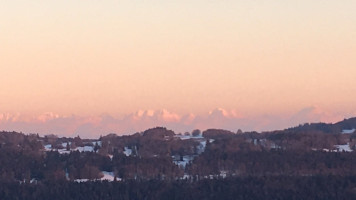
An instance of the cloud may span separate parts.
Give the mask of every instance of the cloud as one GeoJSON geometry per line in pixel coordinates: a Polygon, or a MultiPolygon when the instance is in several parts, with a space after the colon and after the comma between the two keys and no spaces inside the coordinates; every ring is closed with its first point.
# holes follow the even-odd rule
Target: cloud
{"type": "MultiPolygon", "coordinates": [[[[221,108],[214,109],[205,114],[197,115],[191,113],[182,115],[164,109],[160,110],[141,110],[125,116],[121,118],[116,118],[110,115],[90,116],[79,116],[75,115],[67,116],[61,116],[57,114],[49,112],[36,116],[28,116],[17,114],[10,114],[8,113],[0,114],[0,130],[13,131],[17,131],[27,133],[38,133],[42,135],[49,134],[56,134],[62,136],[74,136],[79,135],[84,138],[96,138],[101,135],[105,135],[110,133],[125,134],[130,134],[146,130],[146,129],[158,126],[163,126],[173,130],[178,133],[199,129],[204,130],[210,128],[218,128],[225,129],[236,132],[239,128],[245,131],[258,131],[282,129],[286,128],[307,122],[335,122],[344,118],[344,115],[327,112],[317,107],[307,107],[292,115],[264,115],[247,117],[235,110],[228,110],[221,108]]],[[[351,113],[347,115],[349,117],[354,113],[351,113]]]]}
{"type": "Polygon", "coordinates": [[[310,106],[312,107],[307,107],[301,110],[290,118],[290,121],[296,123],[303,124],[301,123],[321,122],[330,123],[342,120],[344,116],[337,114],[328,112],[316,106],[310,106]]]}

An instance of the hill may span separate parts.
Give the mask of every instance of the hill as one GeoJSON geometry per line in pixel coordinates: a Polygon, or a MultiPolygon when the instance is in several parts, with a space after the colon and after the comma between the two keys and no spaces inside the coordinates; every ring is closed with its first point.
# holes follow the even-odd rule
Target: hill
{"type": "MultiPolygon", "coordinates": [[[[318,123],[306,124],[284,130],[258,133],[254,132],[241,132],[235,133],[221,129],[195,130],[191,133],[177,134],[163,127],[158,127],[130,135],[119,136],[115,134],[111,134],[95,139],[83,139],[78,136],[73,138],[59,137],[55,135],[40,136],[36,134],[27,134],[12,132],[0,132],[0,200],[15,188],[24,191],[25,199],[32,199],[27,196],[29,190],[34,190],[33,185],[39,186],[37,195],[46,194],[45,190],[52,190],[50,186],[67,190],[63,186],[76,188],[76,184],[81,184],[86,189],[94,186],[99,188],[110,183],[112,188],[121,188],[133,184],[137,184],[137,191],[124,191],[129,196],[141,194],[139,190],[147,190],[143,183],[153,181],[157,187],[149,198],[159,197],[174,188],[188,194],[190,190],[196,190],[201,187],[216,187],[227,192],[233,192],[224,185],[230,183],[236,187],[242,183],[250,184],[243,189],[251,192],[262,189],[257,184],[262,183],[266,184],[266,195],[273,191],[279,181],[291,185],[281,192],[281,196],[288,196],[286,191],[291,190],[298,192],[309,190],[298,186],[300,182],[310,182],[315,184],[314,189],[326,189],[315,183],[322,180],[322,184],[338,184],[333,182],[328,182],[326,177],[332,176],[334,181],[348,180],[355,176],[356,158],[356,142],[355,138],[356,117],[333,124],[318,123]],[[292,177],[287,182],[285,177],[292,177]],[[322,177],[317,179],[306,177],[322,177]]],[[[356,183],[351,181],[338,188],[352,196],[356,183]]],[[[208,190],[203,189],[201,194],[192,196],[205,198],[208,190]]],[[[250,199],[259,199],[252,195],[250,199]]]]}

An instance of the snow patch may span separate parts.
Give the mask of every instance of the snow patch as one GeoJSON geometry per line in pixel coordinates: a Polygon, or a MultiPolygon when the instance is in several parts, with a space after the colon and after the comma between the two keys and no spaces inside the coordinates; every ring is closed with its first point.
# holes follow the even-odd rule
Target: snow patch
{"type": "Polygon", "coordinates": [[[66,149],[58,149],[57,151],[61,154],[68,154],[72,151],[67,151],[66,149]]]}
{"type": "MultiPolygon", "coordinates": [[[[62,147],[65,148],[67,147],[67,143],[62,143],[62,147]]],[[[71,142],[68,142],[69,146],[71,145],[71,142]]]]}
{"type": "Polygon", "coordinates": [[[94,152],[94,147],[92,146],[77,147],[74,149],[67,150],[66,148],[67,144],[68,143],[62,143],[62,148],[58,149],[53,149],[51,144],[44,145],[45,152],[46,151],[57,151],[61,154],[68,154],[73,151],[86,152],[94,152]]]}
{"type": "Polygon", "coordinates": [[[31,178],[30,183],[36,183],[39,182],[35,179],[32,179],[31,178]]]}
{"type": "Polygon", "coordinates": [[[356,129],[352,128],[354,129],[346,129],[342,130],[342,134],[351,134],[355,132],[356,130],[356,129]]]}
{"type": "Polygon", "coordinates": [[[187,140],[192,138],[192,136],[190,135],[177,135],[174,137],[180,138],[182,140],[187,140]]]}
{"type": "Polygon", "coordinates": [[[208,142],[205,141],[201,141],[197,149],[197,153],[200,154],[204,152],[206,147],[206,143],[208,142]]]}
{"type": "Polygon", "coordinates": [[[179,178],[183,180],[186,179],[191,179],[192,177],[193,176],[186,173],[184,173],[183,177],[179,178]]]}
{"type": "Polygon", "coordinates": [[[223,170],[221,171],[220,172],[220,177],[225,178],[227,177],[227,173],[229,172],[223,170]]]}
{"type": "Polygon", "coordinates": [[[123,153],[127,156],[133,155],[132,154],[132,149],[128,148],[129,147],[124,147],[124,149],[123,153]]]}
{"type": "Polygon", "coordinates": [[[347,152],[352,152],[352,148],[351,150],[349,143],[348,143],[344,145],[334,145],[338,152],[344,152],[342,151],[347,152]]]}
{"type": "Polygon", "coordinates": [[[100,141],[93,141],[92,143],[94,147],[97,143],[98,145],[98,146],[102,147],[102,142],[100,141]]]}
{"type": "Polygon", "coordinates": [[[173,163],[179,166],[180,167],[181,167],[185,168],[187,164],[191,162],[194,158],[195,157],[190,155],[187,155],[183,156],[182,160],[177,160],[172,162],[175,162],[173,163]]]}
{"type": "MultiPolygon", "coordinates": [[[[207,141],[208,140],[200,140],[200,143],[197,147],[197,153],[200,154],[204,152],[206,147],[207,141]]],[[[215,141],[214,139],[209,139],[209,143],[211,143],[215,141]]]]}
{"type": "Polygon", "coordinates": [[[188,135],[175,135],[174,137],[180,138],[181,140],[196,139],[203,139],[204,138],[201,134],[196,136],[188,135]]]}
{"type": "Polygon", "coordinates": [[[74,182],[80,183],[84,182],[88,182],[90,180],[88,179],[75,179],[74,182]]]}
{"type": "Polygon", "coordinates": [[[51,151],[52,149],[52,145],[50,144],[46,145],[44,147],[46,151],[51,151]]]}
{"type": "Polygon", "coordinates": [[[77,150],[80,152],[93,152],[94,151],[94,147],[90,146],[86,146],[82,147],[78,147],[74,149],[77,150]]]}
{"type": "MultiPolygon", "coordinates": [[[[104,176],[99,180],[104,181],[104,180],[108,181],[114,181],[115,177],[114,173],[113,172],[109,172],[103,171],[102,172],[104,176]]],[[[119,178],[115,178],[119,181],[121,181],[121,179],[119,178]]]]}
{"type": "MultiPolygon", "coordinates": [[[[114,172],[112,172],[102,171],[103,177],[99,179],[90,180],[88,179],[75,179],[74,182],[83,183],[81,182],[95,181],[99,181],[97,180],[103,181],[107,181],[111,182],[115,180],[115,177],[114,172]]],[[[117,181],[121,181],[122,179],[120,178],[116,178],[117,181]]]]}

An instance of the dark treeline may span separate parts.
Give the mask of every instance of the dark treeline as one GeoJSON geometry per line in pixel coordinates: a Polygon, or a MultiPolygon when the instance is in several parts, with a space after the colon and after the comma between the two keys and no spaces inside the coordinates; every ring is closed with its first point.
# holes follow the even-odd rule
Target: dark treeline
{"type": "Polygon", "coordinates": [[[212,151],[214,152],[206,152],[194,160],[192,164],[187,167],[188,172],[193,175],[207,176],[213,174],[219,174],[223,171],[228,176],[252,176],[275,175],[299,175],[303,176],[312,175],[356,175],[356,153],[336,152],[325,152],[319,151],[301,152],[277,150],[273,150],[271,151],[249,152],[233,152],[235,153],[212,151]]]}
{"type": "Polygon", "coordinates": [[[356,176],[309,176],[305,177],[299,176],[262,176],[260,177],[250,177],[219,179],[215,179],[211,180],[207,179],[195,182],[191,182],[182,180],[172,182],[155,180],[145,181],[109,182],[88,182],[84,183],[66,182],[46,182],[35,184],[26,184],[6,183],[0,182],[0,195],[1,199],[12,200],[34,200],[43,199],[60,200],[65,199],[72,200],[98,200],[96,199],[109,200],[113,199],[120,200],[129,200],[136,199],[155,200],[159,199],[170,200],[190,200],[194,199],[229,200],[243,200],[247,199],[252,200],[276,200],[280,199],[297,200],[337,200],[356,199],[356,176]]]}
{"type": "Polygon", "coordinates": [[[181,176],[184,172],[175,165],[170,157],[160,157],[148,158],[130,157],[120,154],[115,154],[112,159],[93,152],[81,152],[75,151],[68,154],[60,154],[55,151],[46,152],[44,155],[33,155],[30,153],[22,151],[16,152],[0,150],[0,176],[1,180],[14,181],[18,180],[19,181],[29,182],[33,179],[37,181],[46,180],[65,180],[86,179],[93,180],[101,177],[101,171],[114,172],[117,177],[121,179],[160,179],[161,177],[165,177],[165,179],[175,179],[175,177],[181,176]]]}

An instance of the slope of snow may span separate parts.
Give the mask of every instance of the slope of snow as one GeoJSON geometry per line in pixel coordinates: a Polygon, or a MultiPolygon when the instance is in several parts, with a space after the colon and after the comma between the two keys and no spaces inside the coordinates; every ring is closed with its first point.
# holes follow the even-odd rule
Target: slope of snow
{"type": "Polygon", "coordinates": [[[52,149],[52,145],[50,144],[44,146],[46,152],[47,151],[57,151],[61,154],[68,154],[72,151],[76,151],[78,150],[80,152],[92,152],[94,151],[94,147],[92,146],[77,147],[74,149],[68,150],[70,151],[66,150],[66,147],[67,143],[62,143],[63,148],[59,149],[52,149]]]}
{"type": "Polygon", "coordinates": [[[352,150],[349,145],[349,142],[348,144],[342,145],[335,145],[335,149],[336,147],[337,151],[342,152],[343,151],[348,152],[352,152],[352,150]]]}
{"type": "Polygon", "coordinates": [[[93,152],[94,151],[94,147],[92,146],[86,146],[82,147],[78,147],[74,149],[74,151],[78,150],[80,152],[93,152]]]}
{"type": "Polygon", "coordinates": [[[208,142],[204,141],[200,141],[200,143],[198,147],[197,148],[197,153],[200,154],[204,152],[205,151],[206,143],[208,142]]]}
{"type": "Polygon", "coordinates": [[[342,129],[342,134],[351,134],[355,132],[356,130],[356,129],[344,129],[343,131],[342,129]]]}
{"type": "MultiPolygon", "coordinates": [[[[207,141],[208,140],[199,139],[199,143],[200,143],[197,147],[197,153],[200,154],[204,152],[206,147],[207,141]]],[[[209,142],[211,143],[215,141],[214,139],[210,139],[209,142]]]]}
{"type": "MultiPolygon", "coordinates": [[[[183,136],[179,135],[178,137],[182,139],[182,138],[187,139],[193,139],[199,142],[199,145],[195,148],[197,148],[196,154],[200,154],[204,152],[206,147],[207,141],[203,137],[199,136],[195,137],[189,136],[183,136]]],[[[194,158],[198,155],[184,155],[182,159],[183,160],[172,160],[174,161],[172,162],[180,167],[185,168],[187,164],[194,160],[194,158]]],[[[210,139],[209,142],[214,142],[214,139],[210,139]]],[[[173,158],[176,156],[172,156],[173,158]]]]}
{"type": "Polygon", "coordinates": [[[176,135],[175,137],[182,139],[180,140],[195,139],[202,139],[205,138],[201,135],[196,136],[188,135],[176,135]]]}

